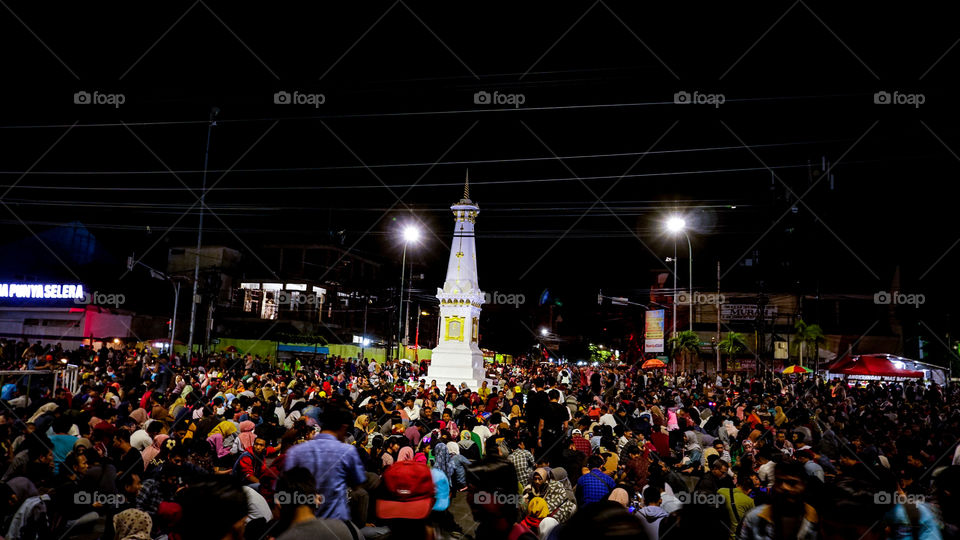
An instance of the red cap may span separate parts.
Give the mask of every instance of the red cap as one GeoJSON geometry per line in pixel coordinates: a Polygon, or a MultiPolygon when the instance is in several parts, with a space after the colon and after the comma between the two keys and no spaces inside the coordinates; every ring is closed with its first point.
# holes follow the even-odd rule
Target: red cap
{"type": "Polygon", "coordinates": [[[389,466],[384,472],[382,478],[384,492],[376,503],[377,516],[382,519],[422,519],[428,516],[433,506],[435,492],[430,467],[424,463],[413,461],[402,461],[389,466]]]}

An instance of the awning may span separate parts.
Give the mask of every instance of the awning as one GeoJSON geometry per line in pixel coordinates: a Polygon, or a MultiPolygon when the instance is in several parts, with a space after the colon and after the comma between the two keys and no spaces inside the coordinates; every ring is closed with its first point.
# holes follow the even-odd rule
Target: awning
{"type": "Polygon", "coordinates": [[[897,367],[894,363],[899,357],[883,354],[869,354],[842,358],[828,368],[829,373],[849,376],[856,379],[891,380],[918,379],[924,376],[923,372],[904,369],[897,367]]]}

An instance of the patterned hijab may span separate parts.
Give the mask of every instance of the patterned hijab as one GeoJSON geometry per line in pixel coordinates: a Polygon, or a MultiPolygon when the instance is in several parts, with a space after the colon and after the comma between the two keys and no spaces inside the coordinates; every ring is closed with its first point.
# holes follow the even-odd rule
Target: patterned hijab
{"type": "Polygon", "coordinates": [[[441,442],[435,445],[433,451],[434,463],[434,467],[444,473],[448,480],[452,482],[455,472],[455,468],[452,457],[446,444],[441,442]]]}
{"type": "Polygon", "coordinates": [[[151,540],[152,519],[149,514],[141,510],[135,509],[127,509],[114,516],[113,521],[114,527],[116,531],[116,538],[123,540],[151,540]]]}

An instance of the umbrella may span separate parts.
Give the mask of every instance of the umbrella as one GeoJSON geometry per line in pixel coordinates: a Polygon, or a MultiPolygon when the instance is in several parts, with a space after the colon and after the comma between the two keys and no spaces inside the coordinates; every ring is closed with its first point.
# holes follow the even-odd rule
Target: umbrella
{"type": "Polygon", "coordinates": [[[647,360],[640,366],[644,369],[648,369],[665,368],[666,364],[660,360],[655,358],[647,360]]]}
{"type": "Polygon", "coordinates": [[[798,365],[790,365],[781,372],[785,374],[806,373],[810,373],[813,371],[807,368],[798,365]]]}

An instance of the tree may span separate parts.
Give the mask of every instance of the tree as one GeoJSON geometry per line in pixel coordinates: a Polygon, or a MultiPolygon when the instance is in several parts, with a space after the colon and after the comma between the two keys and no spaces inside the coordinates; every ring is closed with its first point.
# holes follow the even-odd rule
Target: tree
{"type": "Polygon", "coordinates": [[[668,341],[673,357],[679,355],[682,362],[681,367],[681,371],[685,371],[685,364],[687,355],[699,352],[699,337],[694,331],[688,330],[675,333],[668,341]]]}
{"type": "Polygon", "coordinates": [[[731,331],[719,342],[718,346],[720,353],[728,356],[728,364],[737,356],[745,351],[748,347],[743,334],[731,331]]]}
{"type": "Polygon", "coordinates": [[[819,351],[818,344],[824,341],[825,337],[820,326],[815,324],[809,325],[801,319],[798,319],[795,324],[795,331],[794,342],[799,351],[800,366],[802,366],[806,356],[805,349],[812,349],[813,357],[816,361],[815,369],[818,370],[819,366],[819,351]]]}
{"type": "Polygon", "coordinates": [[[591,343],[588,347],[589,362],[607,363],[611,358],[613,353],[608,349],[599,347],[591,343]]]}

